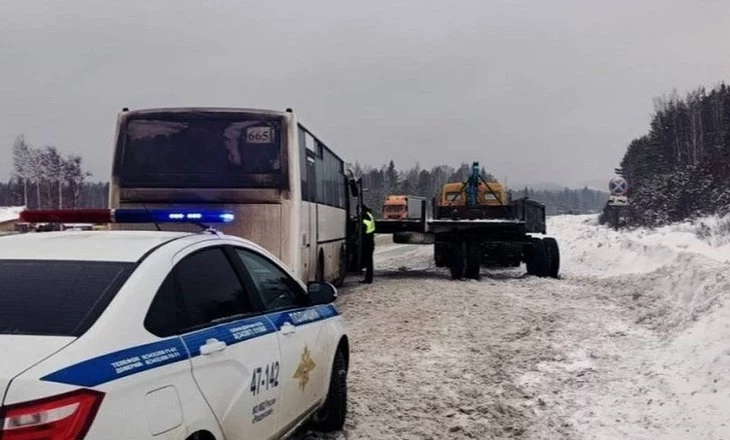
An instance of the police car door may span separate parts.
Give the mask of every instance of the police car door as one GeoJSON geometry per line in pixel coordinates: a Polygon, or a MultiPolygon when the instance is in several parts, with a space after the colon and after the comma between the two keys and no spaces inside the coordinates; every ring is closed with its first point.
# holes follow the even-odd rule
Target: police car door
{"type": "Polygon", "coordinates": [[[187,319],[187,325],[191,330],[181,336],[191,356],[193,377],[216,417],[226,438],[230,439],[253,438],[269,438],[276,430],[276,413],[279,401],[280,359],[276,332],[269,320],[262,316],[256,316],[243,283],[231,263],[234,257],[219,247],[208,247],[194,252],[178,260],[173,271],[187,319]]]}
{"type": "Polygon", "coordinates": [[[262,302],[269,313],[268,317],[278,331],[281,354],[281,371],[279,379],[281,389],[280,422],[287,429],[299,423],[311,413],[325,397],[326,375],[331,363],[331,353],[333,349],[329,341],[326,328],[322,323],[323,316],[316,307],[300,307],[304,293],[300,285],[275,263],[262,255],[246,249],[236,249],[238,254],[256,286],[262,302]]]}

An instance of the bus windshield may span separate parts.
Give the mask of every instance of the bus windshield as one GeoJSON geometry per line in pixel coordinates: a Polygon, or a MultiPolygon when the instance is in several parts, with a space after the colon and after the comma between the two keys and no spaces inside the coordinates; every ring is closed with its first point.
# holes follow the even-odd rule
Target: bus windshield
{"type": "Polygon", "coordinates": [[[283,118],[239,115],[212,118],[181,114],[165,114],[164,117],[147,117],[131,119],[120,128],[118,156],[120,185],[124,187],[154,187],[245,188],[281,188],[286,181],[284,172],[282,131],[284,124],[283,118]]]}

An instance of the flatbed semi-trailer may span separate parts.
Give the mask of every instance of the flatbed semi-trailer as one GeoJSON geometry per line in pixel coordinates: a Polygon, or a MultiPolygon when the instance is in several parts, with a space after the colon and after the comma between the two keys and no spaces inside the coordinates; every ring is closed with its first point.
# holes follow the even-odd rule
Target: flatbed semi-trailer
{"type": "MultiPolygon", "coordinates": [[[[419,220],[378,220],[376,225],[378,233],[391,233],[395,243],[434,245],[434,258],[436,267],[449,267],[452,278],[479,278],[481,266],[517,267],[525,262],[529,274],[558,278],[560,263],[558,244],[554,238],[540,236],[546,234],[545,205],[526,198],[508,201],[502,187],[494,182],[482,183],[469,195],[468,187],[476,188],[478,176],[471,178],[455,191],[453,183],[445,185],[439,201],[431,213],[423,200],[419,220]],[[470,203],[468,198],[484,202],[470,203]],[[491,197],[483,196],[488,190],[491,197]],[[454,203],[459,198],[462,203],[454,203]]],[[[478,171],[478,163],[474,163],[474,169],[478,171]]]]}

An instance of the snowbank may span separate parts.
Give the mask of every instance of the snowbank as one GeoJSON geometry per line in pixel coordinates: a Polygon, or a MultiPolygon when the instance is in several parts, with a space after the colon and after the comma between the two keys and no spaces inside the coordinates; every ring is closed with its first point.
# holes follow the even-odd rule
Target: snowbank
{"type": "Polygon", "coordinates": [[[663,375],[673,398],[679,404],[670,406],[670,411],[654,408],[653,412],[660,412],[668,425],[668,438],[682,439],[687,438],[687,425],[691,424],[691,438],[730,438],[730,418],[727,411],[730,398],[730,343],[730,307],[726,306],[702,318],[685,332],[680,334],[661,350],[655,351],[656,358],[654,371],[663,375]]]}
{"type": "Polygon", "coordinates": [[[650,273],[664,267],[677,263],[683,254],[691,254],[721,262],[730,262],[730,218],[709,217],[704,219],[664,227],[652,230],[640,229],[625,231],[617,231],[598,225],[597,216],[592,215],[582,216],[557,216],[548,218],[548,232],[559,238],[562,256],[566,262],[563,272],[568,275],[600,277],[612,277],[621,275],[650,273]]]}
{"type": "Polygon", "coordinates": [[[376,236],[375,284],[346,286],[338,302],[352,340],[349,413],[345,432],[327,434],[305,433],[297,439],[347,440],[498,439],[502,438],[616,440],[730,439],[730,421],[727,410],[730,399],[730,237],[730,219],[708,218],[654,230],[614,231],[597,224],[597,216],[566,216],[549,218],[548,231],[560,240],[564,275],[562,280],[525,276],[523,270],[484,270],[482,280],[452,281],[446,269],[433,267],[433,246],[416,246],[388,243],[389,236],[376,236]]]}
{"type": "Polygon", "coordinates": [[[0,223],[1,223],[13,220],[18,219],[21,211],[25,209],[25,207],[0,207],[0,223]]]}
{"type": "Polygon", "coordinates": [[[730,243],[725,227],[725,220],[710,217],[694,223],[683,223],[653,230],[639,229],[628,231],[617,231],[598,225],[596,216],[562,216],[551,218],[548,228],[560,241],[564,276],[586,278],[598,286],[609,288],[617,301],[622,301],[635,310],[637,320],[657,329],[668,331],[679,330],[697,321],[701,315],[730,301],[730,243]]]}
{"type": "MultiPolygon", "coordinates": [[[[730,218],[710,217],[651,230],[617,231],[598,225],[596,216],[562,216],[549,219],[548,231],[557,237],[561,245],[565,278],[594,285],[596,295],[610,296],[609,300],[628,311],[627,318],[656,335],[655,343],[645,342],[644,349],[631,355],[631,361],[637,367],[623,379],[615,378],[617,384],[608,393],[610,399],[621,393],[619,383],[626,383],[624,411],[644,414],[647,426],[646,437],[635,432],[623,431],[624,438],[730,438],[730,428],[726,411],[730,393],[730,344],[730,218]]],[[[605,429],[589,423],[591,438],[615,438],[618,431],[609,422],[605,423],[605,429]]],[[[611,411],[601,407],[611,403],[605,401],[593,406],[583,414],[607,414],[611,411]]]]}

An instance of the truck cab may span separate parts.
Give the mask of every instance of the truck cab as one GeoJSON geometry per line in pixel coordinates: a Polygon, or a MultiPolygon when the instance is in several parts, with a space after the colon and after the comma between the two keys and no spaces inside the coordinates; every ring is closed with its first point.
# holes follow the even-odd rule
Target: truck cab
{"type": "Polygon", "coordinates": [[[397,220],[401,221],[408,220],[417,220],[421,219],[424,209],[426,198],[420,196],[410,195],[390,195],[385,198],[383,206],[383,219],[388,220],[397,220]]]}
{"type": "Polygon", "coordinates": [[[389,220],[403,220],[407,218],[408,214],[408,209],[407,196],[403,195],[391,195],[386,197],[383,206],[383,218],[389,220]]]}

